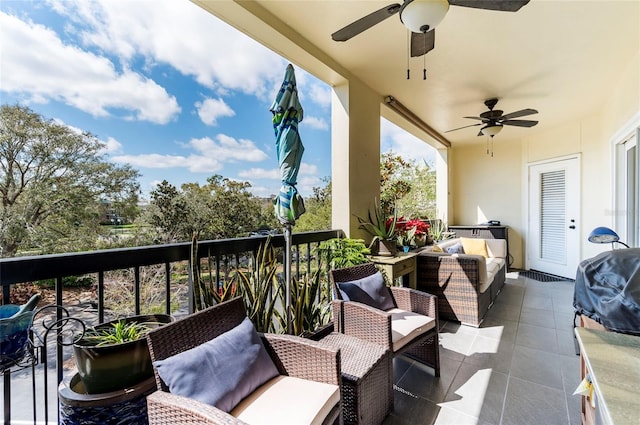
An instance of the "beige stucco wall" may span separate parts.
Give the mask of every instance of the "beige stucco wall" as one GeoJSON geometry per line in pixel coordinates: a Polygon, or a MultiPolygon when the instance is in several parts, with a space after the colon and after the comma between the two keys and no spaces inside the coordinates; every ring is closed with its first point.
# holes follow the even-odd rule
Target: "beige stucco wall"
{"type": "Polygon", "coordinates": [[[478,143],[453,148],[450,157],[452,211],[449,218],[449,225],[470,225],[482,223],[488,220],[498,220],[504,225],[509,226],[509,248],[514,260],[513,267],[521,267],[522,249],[522,231],[520,224],[522,214],[521,195],[521,143],[516,140],[501,139],[495,138],[493,144],[493,157],[487,154],[486,139],[478,137],[478,143]]]}
{"type": "Polygon", "coordinates": [[[526,254],[527,182],[527,167],[529,163],[578,154],[581,162],[580,215],[578,226],[580,242],[580,258],[588,258],[610,247],[588,243],[586,237],[595,226],[613,226],[613,204],[612,139],[623,127],[640,114],[640,50],[636,56],[629,58],[628,64],[620,64],[620,79],[605,83],[610,85],[609,97],[602,100],[600,109],[572,122],[568,122],[539,134],[519,140],[498,140],[504,133],[495,138],[493,159],[485,154],[486,147],[485,142],[455,147],[450,154],[451,201],[452,209],[450,216],[450,224],[476,224],[491,218],[510,226],[509,239],[511,253],[514,257],[513,267],[524,267],[526,254]]]}
{"type": "Polygon", "coordinates": [[[369,240],[370,236],[358,228],[359,227],[356,215],[366,217],[368,211],[374,204],[374,200],[380,196],[380,97],[369,88],[357,80],[353,80],[342,86],[334,87],[332,102],[332,228],[343,229],[348,236],[369,240]]]}

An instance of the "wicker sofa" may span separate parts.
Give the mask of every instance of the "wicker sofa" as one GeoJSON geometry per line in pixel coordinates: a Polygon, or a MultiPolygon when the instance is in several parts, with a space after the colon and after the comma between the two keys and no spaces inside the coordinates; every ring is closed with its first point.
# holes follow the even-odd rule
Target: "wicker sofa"
{"type": "Polygon", "coordinates": [[[417,288],[421,290],[437,296],[439,317],[443,319],[457,321],[467,325],[480,326],[487,312],[495,300],[506,280],[506,258],[507,254],[506,241],[502,239],[474,239],[474,244],[483,243],[486,250],[483,254],[453,253],[446,252],[457,245],[469,241],[464,238],[456,238],[444,241],[431,248],[423,250],[417,257],[417,288]],[[432,252],[436,249],[443,252],[432,252]]]}

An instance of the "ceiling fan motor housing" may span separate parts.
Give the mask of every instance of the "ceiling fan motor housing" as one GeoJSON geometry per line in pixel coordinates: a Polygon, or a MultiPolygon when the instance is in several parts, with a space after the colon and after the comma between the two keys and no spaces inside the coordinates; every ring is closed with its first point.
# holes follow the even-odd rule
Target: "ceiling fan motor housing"
{"type": "Polygon", "coordinates": [[[403,24],[411,31],[415,33],[425,33],[435,28],[442,20],[446,14],[449,8],[449,2],[446,0],[406,0],[403,4],[400,11],[400,18],[403,24]]]}

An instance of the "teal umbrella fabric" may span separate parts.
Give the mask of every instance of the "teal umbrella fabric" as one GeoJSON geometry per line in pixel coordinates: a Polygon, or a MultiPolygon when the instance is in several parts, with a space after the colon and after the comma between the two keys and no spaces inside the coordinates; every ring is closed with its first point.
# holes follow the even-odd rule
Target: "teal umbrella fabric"
{"type": "Polygon", "coordinates": [[[295,224],[295,220],[301,216],[305,211],[303,199],[296,189],[297,177],[304,148],[298,130],[298,125],[303,119],[303,109],[299,101],[294,68],[290,63],[287,67],[282,85],[270,109],[273,115],[272,121],[275,133],[277,158],[279,163],[282,183],[278,196],[274,201],[275,213],[281,224],[290,226],[295,224]]]}

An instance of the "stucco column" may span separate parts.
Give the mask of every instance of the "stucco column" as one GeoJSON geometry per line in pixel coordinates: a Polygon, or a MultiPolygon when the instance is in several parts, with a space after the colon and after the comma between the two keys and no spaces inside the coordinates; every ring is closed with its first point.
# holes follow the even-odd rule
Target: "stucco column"
{"type": "Polygon", "coordinates": [[[358,222],[355,215],[366,216],[368,210],[373,206],[374,200],[380,196],[380,107],[382,99],[363,84],[353,80],[333,88],[332,101],[332,228],[341,229],[350,237],[370,240],[371,236],[358,228],[358,222]]]}

